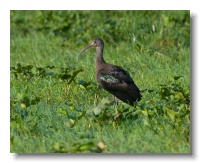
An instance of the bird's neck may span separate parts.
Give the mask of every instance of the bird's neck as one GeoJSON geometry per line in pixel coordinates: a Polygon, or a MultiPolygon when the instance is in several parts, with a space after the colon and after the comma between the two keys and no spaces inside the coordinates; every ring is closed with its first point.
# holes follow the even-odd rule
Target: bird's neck
{"type": "Polygon", "coordinates": [[[96,47],[96,65],[100,65],[105,63],[103,56],[103,47],[96,47]]]}

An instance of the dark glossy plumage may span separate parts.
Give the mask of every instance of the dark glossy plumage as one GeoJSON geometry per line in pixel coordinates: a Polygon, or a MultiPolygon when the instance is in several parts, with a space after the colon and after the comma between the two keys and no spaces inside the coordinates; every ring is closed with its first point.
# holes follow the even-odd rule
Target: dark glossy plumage
{"type": "Polygon", "coordinates": [[[106,63],[103,58],[103,52],[104,44],[102,39],[100,38],[96,38],[91,44],[84,49],[82,51],[79,55],[78,57],[86,50],[91,47],[94,46],[96,47],[96,77],[99,84],[100,85],[107,91],[112,94],[116,97],[124,102],[129,104],[133,106],[135,101],[137,101],[141,100],[141,96],[142,97],[138,88],[135,84],[133,80],[130,76],[127,71],[118,66],[106,63]]]}

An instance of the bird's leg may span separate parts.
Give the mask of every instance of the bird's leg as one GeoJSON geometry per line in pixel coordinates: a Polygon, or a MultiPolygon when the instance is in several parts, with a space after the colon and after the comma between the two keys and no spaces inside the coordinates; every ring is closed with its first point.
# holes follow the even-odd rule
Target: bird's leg
{"type": "Polygon", "coordinates": [[[118,100],[114,95],[114,105],[117,106],[118,104],[118,100]]]}
{"type": "Polygon", "coordinates": [[[118,104],[118,100],[114,95],[114,107],[117,113],[114,117],[114,121],[115,120],[120,117],[121,113],[118,112],[116,107],[118,104]]]}

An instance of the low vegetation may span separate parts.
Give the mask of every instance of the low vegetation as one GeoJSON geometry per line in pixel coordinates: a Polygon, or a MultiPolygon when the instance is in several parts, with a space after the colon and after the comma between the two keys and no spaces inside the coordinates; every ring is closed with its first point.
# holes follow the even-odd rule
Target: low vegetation
{"type": "Polygon", "coordinates": [[[10,83],[11,87],[10,94],[10,149],[12,153],[186,153],[190,153],[190,15],[189,11],[11,11],[11,36],[10,45],[11,49],[10,64],[10,83]],[[136,103],[136,108],[119,101],[119,106],[114,106],[113,97],[97,85],[95,77],[94,48],[88,51],[77,60],[78,53],[96,37],[104,38],[105,45],[104,56],[107,62],[121,66],[128,71],[142,92],[142,100],[136,103]]]}

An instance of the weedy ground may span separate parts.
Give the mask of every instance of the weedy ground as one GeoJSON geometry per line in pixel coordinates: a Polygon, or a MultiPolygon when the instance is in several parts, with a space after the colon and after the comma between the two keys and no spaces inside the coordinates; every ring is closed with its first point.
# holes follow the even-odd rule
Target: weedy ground
{"type": "Polygon", "coordinates": [[[190,153],[190,15],[189,11],[11,11],[10,68],[10,152],[15,153],[136,153],[185,153],[190,153]],[[95,77],[95,49],[89,50],[78,60],[76,55],[96,37],[100,37],[105,41],[104,58],[109,63],[119,65],[129,72],[136,84],[142,91],[143,98],[133,107],[119,101],[119,105],[114,108],[113,97],[97,85],[95,77]]]}

